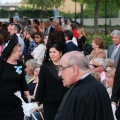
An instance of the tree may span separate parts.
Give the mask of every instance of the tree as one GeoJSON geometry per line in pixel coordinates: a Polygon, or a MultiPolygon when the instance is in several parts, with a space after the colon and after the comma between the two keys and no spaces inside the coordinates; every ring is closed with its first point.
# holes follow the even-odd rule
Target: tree
{"type": "Polygon", "coordinates": [[[98,27],[98,16],[99,10],[100,0],[95,0],[95,6],[94,19],[94,33],[98,33],[99,32],[98,27]]]}
{"type": "Polygon", "coordinates": [[[28,3],[33,5],[37,7],[41,7],[43,9],[54,8],[55,6],[55,8],[60,6],[65,0],[28,0],[28,3]]]}
{"type": "Polygon", "coordinates": [[[86,2],[86,0],[72,0],[72,1],[80,3],[80,12],[81,10],[80,15],[80,23],[82,27],[84,24],[84,20],[83,22],[84,16],[83,17],[84,10],[83,12],[84,6],[84,5],[86,2]]]}
{"type": "Polygon", "coordinates": [[[42,10],[45,10],[53,8],[57,8],[66,0],[28,0],[28,3],[32,5],[33,5],[34,8],[36,8],[40,9],[41,13],[41,21],[42,19],[42,10]]]}

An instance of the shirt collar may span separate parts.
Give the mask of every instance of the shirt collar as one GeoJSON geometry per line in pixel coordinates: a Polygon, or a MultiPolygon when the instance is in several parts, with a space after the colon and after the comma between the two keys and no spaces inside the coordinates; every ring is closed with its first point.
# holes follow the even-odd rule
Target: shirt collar
{"type": "Polygon", "coordinates": [[[114,45],[114,47],[119,48],[120,46],[120,44],[116,45],[114,45]]]}
{"type": "Polygon", "coordinates": [[[72,42],[72,40],[67,40],[66,43],[72,42]]]}
{"type": "Polygon", "coordinates": [[[89,72],[85,74],[80,78],[81,80],[85,78],[90,74],[92,73],[90,72],[89,72]]]}
{"type": "Polygon", "coordinates": [[[16,34],[19,38],[20,34],[19,33],[16,34]]]}

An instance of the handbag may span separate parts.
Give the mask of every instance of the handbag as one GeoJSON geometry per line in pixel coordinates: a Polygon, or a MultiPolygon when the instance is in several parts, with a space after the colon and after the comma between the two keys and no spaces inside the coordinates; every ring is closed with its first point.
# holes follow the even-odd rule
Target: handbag
{"type": "Polygon", "coordinates": [[[93,49],[91,45],[86,41],[86,42],[83,46],[83,51],[85,56],[88,55],[90,55],[93,49]]]}

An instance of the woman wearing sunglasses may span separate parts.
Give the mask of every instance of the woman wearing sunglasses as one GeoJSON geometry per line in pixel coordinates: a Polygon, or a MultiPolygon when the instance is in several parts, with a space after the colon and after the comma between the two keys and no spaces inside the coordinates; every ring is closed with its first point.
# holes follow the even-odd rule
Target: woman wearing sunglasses
{"type": "Polygon", "coordinates": [[[36,32],[35,35],[35,39],[34,39],[37,45],[37,46],[33,51],[31,54],[35,60],[36,60],[41,63],[43,61],[44,55],[46,48],[46,47],[43,43],[44,36],[42,32],[36,32]]]}

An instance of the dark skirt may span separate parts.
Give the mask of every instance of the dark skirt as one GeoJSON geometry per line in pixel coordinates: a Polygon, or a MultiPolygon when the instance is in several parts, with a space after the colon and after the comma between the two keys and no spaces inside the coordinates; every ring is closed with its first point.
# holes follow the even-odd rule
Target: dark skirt
{"type": "Polygon", "coordinates": [[[0,102],[0,120],[23,120],[24,116],[22,107],[21,106],[21,102],[19,102],[16,104],[12,103],[14,104],[6,103],[4,103],[0,102]]]}

